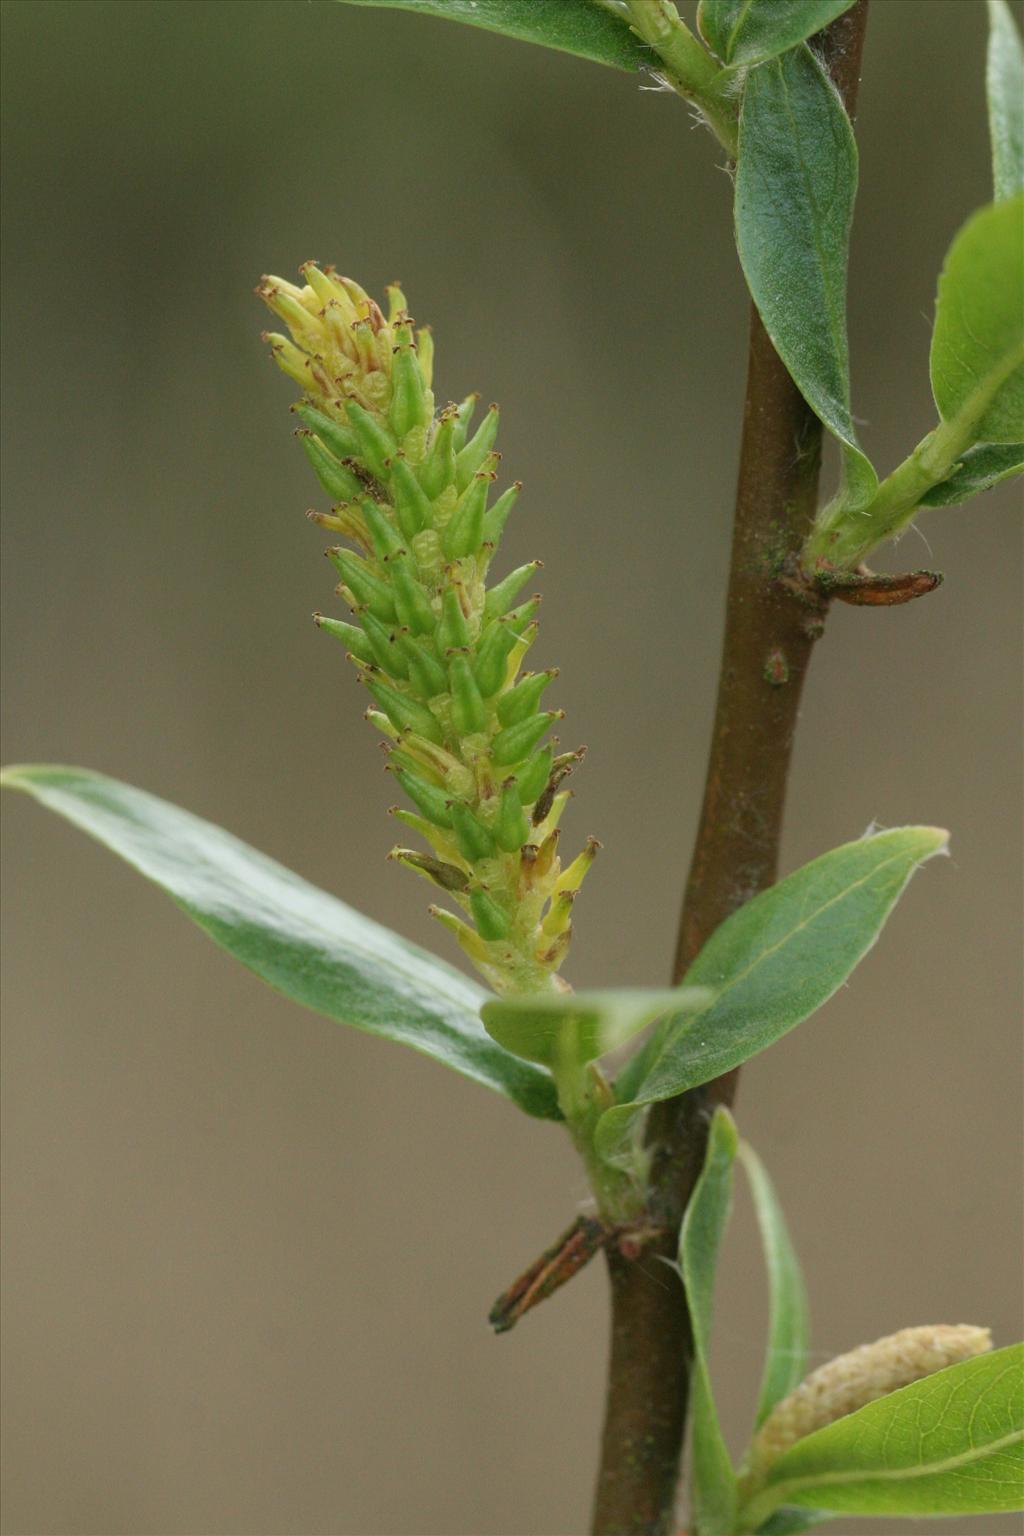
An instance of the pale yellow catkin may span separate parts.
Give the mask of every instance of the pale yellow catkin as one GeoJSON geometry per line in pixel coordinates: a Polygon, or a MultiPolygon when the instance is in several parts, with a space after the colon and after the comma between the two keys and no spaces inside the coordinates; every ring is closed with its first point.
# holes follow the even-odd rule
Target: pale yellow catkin
{"type": "Polygon", "coordinates": [[[759,1480],[769,1465],[798,1440],[871,1402],[939,1370],[989,1350],[992,1342],[989,1330],[971,1325],[930,1325],[905,1329],[837,1357],[810,1374],[793,1392],[774,1407],[751,1444],[748,1460],[748,1480],[759,1480]]]}

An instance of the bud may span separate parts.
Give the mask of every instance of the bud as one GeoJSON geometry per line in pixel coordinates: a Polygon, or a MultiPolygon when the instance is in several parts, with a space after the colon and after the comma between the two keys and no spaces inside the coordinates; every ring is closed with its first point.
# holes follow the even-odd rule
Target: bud
{"type": "Polygon", "coordinates": [[[432,500],[436,499],[446,487],[455,481],[455,448],[454,444],[455,416],[450,412],[440,417],[426,458],[419,471],[420,484],[427,496],[432,500]]]}
{"type": "Polygon", "coordinates": [[[541,561],[533,561],[516,569],[489,590],[486,596],[484,608],[484,619],[498,617],[507,613],[519,592],[532,575],[543,566],[541,561]]]}
{"type": "Polygon", "coordinates": [[[529,835],[529,824],[522,807],[515,779],[509,779],[502,789],[498,818],[495,823],[495,835],[500,847],[507,853],[516,853],[526,842],[529,835]]]}
{"type": "Polygon", "coordinates": [[[396,772],[396,777],[408,796],[430,822],[439,827],[451,827],[452,821],[449,797],[441,790],[429,784],[418,775],[399,768],[396,772]]]}
{"type": "Polygon", "coordinates": [[[358,440],[348,428],[305,402],[300,402],[293,409],[305,426],[313,432],[339,461],[353,456],[358,450],[358,440]]]}
{"type": "Polygon", "coordinates": [[[455,866],[438,860],[415,850],[397,847],[389,853],[388,858],[400,863],[429,879],[440,888],[450,891],[464,891],[468,883],[466,874],[455,866]]]}
{"type": "Polygon", "coordinates": [[[458,593],[453,587],[449,587],[443,595],[441,619],[436,632],[436,641],[439,652],[443,655],[452,650],[469,648],[470,640],[470,632],[458,593]]]}
{"type": "Polygon", "coordinates": [[[387,570],[392,582],[394,601],[399,620],[417,635],[432,633],[436,624],[436,616],[425,588],[415,575],[413,563],[402,554],[398,554],[388,562],[387,570]]]}
{"type": "Polygon", "coordinates": [[[400,731],[407,730],[413,731],[434,743],[441,744],[443,738],[440,724],[429,708],[417,700],[387,684],[367,677],[366,686],[389,719],[400,731]]]}
{"type": "Polygon", "coordinates": [[[465,444],[468,430],[480,398],[479,392],[474,391],[463,400],[454,410],[453,433],[453,445],[456,454],[461,451],[465,444]]]}
{"type": "Polygon", "coordinates": [[[815,1431],[874,1401],[939,1370],[991,1349],[990,1330],[968,1325],[932,1325],[905,1329],[838,1357],[811,1373],[791,1394],[779,1402],[765,1420],[749,1448],[745,1481],[751,1486],[760,1482],[769,1466],[792,1445],[815,1431]]]}
{"type": "Polygon", "coordinates": [[[501,495],[484,517],[483,540],[496,548],[501,536],[506,520],[514,505],[522,488],[522,483],[517,481],[501,495]]]}
{"type": "Polygon", "coordinates": [[[507,658],[517,638],[514,628],[508,620],[493,620],[484,630],[477,645],[474,673],[482,695],[486,700],[498,691],[505,679],[507,658]]]}
{"type": "Polygon", "coordinates": [[[372,414],[357,402],[350,399],[346,404],[346,413],[359,443],[360,456],[364,459],[373,474],[379,479],[387,478],[386,463],[397,452],[397,444],[391,435],[379,423],[372,414]]]}
{"type": "Polygon", "coordinates": [[[517,775],[517,787],[521,803],[525,806],[535,803],[544,791],[552,772],[553,748],[549,745],[530,758],[517,775]]]}

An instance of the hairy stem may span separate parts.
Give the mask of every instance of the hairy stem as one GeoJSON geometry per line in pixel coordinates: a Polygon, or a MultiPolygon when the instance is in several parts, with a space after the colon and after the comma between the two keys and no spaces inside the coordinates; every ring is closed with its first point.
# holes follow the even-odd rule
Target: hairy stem
{"type": "MultiPolygon", "coordinates": [[[[822,429],[798,392],[753,311],[722,665],[704,801],[682,912],[673,977],[680,980],[702,944],[724,918],[775,879],[787,779],[803,679],[824,619],[824,605],[799,578],[797,558],[815,517],[822,429]]],[[[594,1536],[670,1536],[674,1520],[692,1350],[689,1318],[677,1276],[661,1260],[675,1261],[678,1227],[702,1163],[708,1106],[733,1100],[736,1072],[705,1088],[653,1107],[649,1135],[654,1155],[650,1217],[667,1235],[632,1262],[608,1253],[612,1295],[612,1335],[605,1422],[593,1526],[594,1536]]],[[[859,1],[821,35],[822,54],[849,110],[854,110],[868,0],[859,1]]]]}

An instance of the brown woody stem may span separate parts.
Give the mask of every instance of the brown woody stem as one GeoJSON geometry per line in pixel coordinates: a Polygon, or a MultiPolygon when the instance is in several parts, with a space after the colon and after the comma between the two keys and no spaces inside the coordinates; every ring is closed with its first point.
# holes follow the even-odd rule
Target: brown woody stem
{"type": "MultiPolygon", "coordinates": [[[[700,947],[724,918],[775,880],[789,766],[802,686],[815,642],[822,632],[828,599],[802,578],[796,561],[816,511],[822,430],[781,363],[755,311],[751,319],[747,384],[719,691],[702,812],[683,905],[673,977],[680,981],[700,947]]],[[[593,1536],[670,1536],[674,1521],[692,1349],[689,1320],[678,1276],[660,1259],[675,1260],[679,1224],[702,1164],[708,1107],[733,1101],[736,1071],[694,1093],[654,1106],[648,1129],[653,1158],[649,1218],[667,1233],[632,1262],[612,1249],[607,1253],[612,1291],[611,1358],[593,1536]]],[[[867,0],[857,3],[819,36],[820,52],[852,115],[867,17],[867,0]]]]}

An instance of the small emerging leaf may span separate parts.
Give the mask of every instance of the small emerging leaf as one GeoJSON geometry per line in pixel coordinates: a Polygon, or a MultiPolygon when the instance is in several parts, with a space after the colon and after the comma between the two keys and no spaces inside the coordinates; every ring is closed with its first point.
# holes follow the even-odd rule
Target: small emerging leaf
{"type": "Polygon", "coordinates": [[[752,70],[746,85],[741,113],[735,199],[736,239],[745,277],[769,337],[809,406],[841,444],[844,468],[844,502],[852,507],[866,504],[878,486],[874,469],[858,445],[851,411],[846,316],[846,279],[849,236],[858,175],[858,155],[851,125],[837,92],[805,44],[752,70]]]}
{"type": "Polygon", "coordinates": [[[929,489],[921,498],[920,505],[933,507],[961,503],[990,488],[1000,482],[1024,471],[1024,443],[980,444],[966,452],[950,477],[929,489]]]}
{"type": "Polygon", "coordinates": [[[771,1466],[765,1485],[741,1513],[739,1529],[755,1531],[774,1505],[822,1506],[851,1514],[901,1516],[948,1515],[959,1516],[1020,1509],[1024,1498],[1024,1345],[1016,1345],[952,1365],[873,1402],[802,1439],[771,1466]]]}
{"type": "Polygon", "coordinates": [[[997,201],[1011,197],[1024,190],[1024,48],[1007,0],[988,0],[990,28],[987,58],[986,82],[993,164],[994,195],[997,201]]]}
{"type": "Polygon", "coordinates": [[[933,394],[943,422],[961,421],[975,443],[1012,444],[1024,439],[1024,194],[983,208],[972,216],[955,237],[940,275],[930,361],[933,394]]]}
{"type": "Polygon", "coordinates": [[[627,22],[590,0],[345,0],[345,3],[406,10],[475,26],[521,40],[530,41],[624,70],[637,71],[651,67],[651,55],[630,30],[627,22]]]}
{"type": "Polygon", "coordinates": [[[701,0],[698,15],[698,28],[724,64],[738,68],[755,65],[787,51],[822,29],[851,6],[854,0],[701,0]]]}
{"type": "Polygon", "coordinates": [[[695,1524],[702,1536],[729,1536],[733,1529],[737,1497],[737,1481],[721,1431],[713,1397],[708,1364],[717,1260],[731,1205],[733,1164],[737,1149],[737,1130],[728,1109],[717,1107],[709,1131],[704,1166],[684,1216],[680,1236],[680,1261],[693,1332],[694,1352],[692,1387],[692,1475],[695,1524]]]}
{"type": "Polygon", "coordinates": [[[740,1142],[739,1155],[749,1181],[761,1235],[769,1281],[770,1306],[768,1340],[765,1365],[755,1423],[759,1427],[775,1405],[797,1387],[805,1375],[809,1332],[808,1302],[800,1264],[772,1183],[758,1156],[746,1142],[740,1142]]]}
{"type": "Polygon", "coordinates": [[[708,986],[715,996],[709,1005],[667,1020],[644,1055],[648,1070],[638,1085],[631,1084],[633,1101],[608,1108],[598,1124],[595,1144],[603,1157],[614,1162],[634,1124],[638,1106],[669,1098],[722,1075],[774,1042],[817,1010],[841,985],[874,942],[915,868],[944,848],[948,834],[932,827],[909,827],[877,833],[828,852],[745,904],[714,932],[687,972],[687,985],[708,986]]]}
{"type": "Polygon", "coordinates": [[[668,990],[642,989],[612,989],[503,998],[486,1002],[481,1011],[487,1033],[507,1050],[524,1059],[553,1068],[584,1064],[617,1049],[662,1015],[706,1004],[712,995],[705,989],[684,987],[668,990]]]}
{"type": "Polygon", "coordinates": [[[6,769],[2,783],[27,793],[104,844],[149,879],[160,885],[209,936],[248,968],[292,1000],[360,1030],[407,1045],[501,1093],[532,1115],[559,1119],[553,1080],[547,1073],[507,1053],[486,1034],[478,1012],[488,993],[450,966],[312,885],[221,829],[150,794],[103,775],[72,767],[32,765],[6,769]]]}

